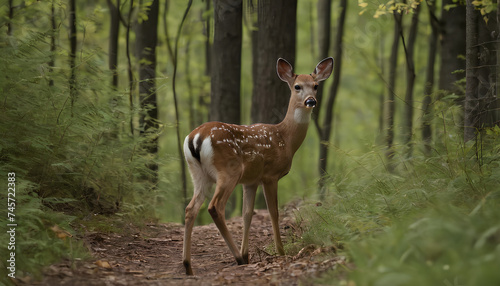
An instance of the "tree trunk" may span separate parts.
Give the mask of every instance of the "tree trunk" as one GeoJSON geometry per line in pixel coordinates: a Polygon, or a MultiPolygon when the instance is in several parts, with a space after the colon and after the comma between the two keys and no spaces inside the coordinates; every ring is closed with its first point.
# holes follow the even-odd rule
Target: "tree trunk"
{"type": "Polygon", "coordinates": [[[214,37],[212,53],[211,88],[210,120],[236,124],[240,124],[240,89],[241,67],[242,24],[242,0],[214,0],[214,37]]]}
{"type": "Polygon", "coordinates": [[[462,93],[455,83],[459,80],[463,79],[464,75],[463,72],[458,72],[465,70],[465,61],[462,59],[465,54],[466,39],[465,22],[466,11],[465,6],[455,2],[454,0],[443,0],[441,16],[441,53],[440,51],[441,58],[439,76],[439,89],[458,94],[462,94],[462,93]],[[444,9],[445,6],[451,4],[457,4],[457,6],[449,9],[450,10],[444,9]]]}
{"type": "Polygon", "coordinates": [[[126,26],[126,49],[127,65],[127,69],[129,85],[129,108],[131,116],[130,117],[130,132],[133,137],[135,133],[134,122],[134,100],[135,80],[133,72],[132,65],[130,46],[130,32],[132,24],[132,18],[134,6],[134,0],[130,0],[129,9],[126,26]]]}
{"type": "Polygon", "coordinates": [[[12,26],[12,22],[14,15],[14,11],[13,0],[8,0],[8,8],[9,10],[8,15],[7,30],[7,34],[8,36],[12,36],[13,27],[12,26]]]}
{"type": "MultiPolygon", "coordinates": [[[[55,17],[55,0],[51,0],[51,13],[50,20],[51,24],[50,43],[50,59],[48,64],[49,66],[49,71],[52,73],[55,66],[56,40],[56,31],[57,29],[55,17]]],[[[49,86],[53,86],[54,85],[54,81],[51,77],[49,81],[49,86]]]]}
{"type": "Polygon", "coordinates": [[[394,10],[394,20],[395,18],[393,41],[390,58],[389,69],[389,75],[388,98],[385,109],[386,113],[387,128],[386,141],[386,145],[387,149],[386,154],[388,170],[391,172],[395,169],[393,159],[395,150],[393,146],[394,142],[394,127],[395,105],[395,90],[396,84],[397,64],[400,36],[401,33],[402,15],[394,10]]]}
{"type": "Polygon", "coordinates": [[[330,86],[329,97],[328,101],[325,106],[325,112],[326,112],[320,136],[319,169],[320,177],[319,184],[320,194],[322,198],[324,195],[324,186],[327,173],[328,160],[328,154],[329,148],[328,143],[331,137],[332,125],[334,110],[334,105],[340,84],[340,80],[342,63],[343,39],[347,7],[347,0],[341,0],[339,8],[340,10],[340,14],[337,25],[337,32],[335,40],[335,52],[334,57],[335,61],[334,66],[334,76],[332,85],[330,86]]]}
{"type": "Polygon", "coordinates": [[[70,69],[69,88],[71,103],[71,116],[73,116],[73,110],[77,95],[76,80],[76,60],[77,38],[76,20],[77,22],[76,14],[76,9],[75,0],[69,0],[69,27],[70,55],[69,53],[70,69]]]}
{"type": "Polygon", "coordinates": [[[427,157],[431,155],[432,129],[431,123],[432,109],[431,103],[432,101],[432,95],[434,84],[434,71],[437,47],[437,42],[439,30],[439,24],[437,19],[434,14],[435,10],[435,0],[427,1],[432,32],[429,38],[429,48],[427,62],[426,77],[424,91],[424,97],[422,105],[423,114],[422,127],[422,136],[424,143],[424,153],[427,157]]]}
{"type": "Polygon", "coordinates": [[[496,19],[497,25],[496,29],[497,33],[496,32],[497,37],[496,42],[496,61],[497,59],[496,66],[496,95],[494,107],[496,111],[495,112],[495,120],[496,118],[495,124],[500,126],[500,5],[498,5],[498,0],[497,2],[496,19]]]}
{"type": "Polygon", "coordinates": [[[289,98],[289,91],[288,86],[279,79],[276,74],[276,62],[279,57],[284,58],[294,66],[295,61],[296,27],[296,18],[297,0],[258,0],[258,24],[256,58],[252,59],[258,61],[255,76],[255,84],[253,92],[251,117],[253,122],[268,123],[279,123],[284,117],[287,110],[289,98]]]}
{"type": "Polygon", "coordinates": [[[479,120],[478,115],[478,89],[479,83],[477,75],[478,59],[478,35],[477,24],[478,12],[476,11],[472,0],[467,0],[466,13],[466,88],[464,114],[464,142],[467,142],[475,138],[479,120]]]}
{"type": "MultiPolygon", "coordinates": [[[[318,60],[321,60],[329,56],[329,51],[331,39],[331,0],[319,0],[317,4],[318,26],[318,36],[319,56],[318,60]]],[[[319,116],[321,109],[316,107],[313,111],[313,119],[319,133],[321,133],[319,123],[319,116]]],[[[318,102],[322,103],[324,85],[320,85],[318,88],[316,97],[318,102]]]]}
{"type": "Polygon", "coordinates": [[[479,120],[478,128],[482,129],[485,127],[492,127],[497,120],[496,115],[496,94],[495,90],[496,82],[496,66],[497,60],[495,51],[496,47],[496,37],[495,33],[498,33],[497,28],[496,17],[493,12],[483,16],[488,18],[487,23],[482,17],[478,15],[478,60],[479,58],[477,73],[479,84],[478,88],[479,120]]]}
{"type": "MultiPolygon", "coordinates": [[[[140,135],[145,136],[151,136],[145,142],[145,147],[148,152],[156,156],[158,151],[158,139],[155,132],[158,127],[158,111],[155,80],[156,76],[156,55],[157,35],[159,0],[154,0],[146,11],[147,19],[137,24],[136,29],[136,51],[139,62],[139,96],[141,111],[139,118],[140,135]]],[[[154,172],[154,180],[157,180],[157,173],[158,167],[156,163],[150,163],[148,167],[154,172]]]]}
{"type": "Polygon", "coordinates": [[[118,86],[118,75],[117,71],[118,61],[118,45],[120,22],[120,9],[119,11],[120,4],[120,0],[116,0],[116,7],[112,0],[106,0],[110,11],[110,23],[109,38],[108,57],[109,55],[108,66],[111,72],[112,70],[112,85],[115,90],[118,86]]]}
{"type": "Polygon", "coordinates": [[[411,158],[413,151],[412,141],[413,131],[413,122],[414,106],[413,93],[415,80],[416,74],[415,76],[414,54],[416,38],[417,37],[420,6],[419,4],[416,9],[414,9],[411,22],[407,45],[406,46],[406,64],[407,62],[406,86],[404,116],[403,129],[404,143],[407,149],[406,154],[407,158],[411,158]]]}

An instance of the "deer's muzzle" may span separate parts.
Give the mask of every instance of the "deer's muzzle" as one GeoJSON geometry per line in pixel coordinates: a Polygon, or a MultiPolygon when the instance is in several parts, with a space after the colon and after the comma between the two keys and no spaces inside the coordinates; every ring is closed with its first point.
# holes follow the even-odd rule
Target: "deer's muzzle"
{"type": "Polygon", "coordinates": [[[306,99],[304,103],[306,107],[311,108],[315,107],[317,103],[316,99],[312,97],[310,97],[306,99]]]}

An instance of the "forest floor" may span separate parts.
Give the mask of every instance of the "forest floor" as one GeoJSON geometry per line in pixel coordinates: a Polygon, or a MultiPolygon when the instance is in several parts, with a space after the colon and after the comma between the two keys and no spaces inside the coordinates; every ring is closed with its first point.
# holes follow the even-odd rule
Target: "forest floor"
{"type": "MultiPolygon", "coordinates": [[[[177,224],[151,224],[129,231],[123,231],[128,234],[89,232],[82,237],[93,255],[92,259],[73,262],[68,261],[52,265],[46,268],[41,281],[17,280],[22,285],[161,285],[224,285],[228,284],[247,285],[313,285],[315,278],[319,278],[324,272],[346,264],[345,257],[336,255],[334,249],[319,248],[312,246],[305,247],[294,256],[280,256],[270,255],[266,249],[272,249],[272,228],[267,210],[255,210],[250,233],[250,265],[237,265],[227,246],[214,224],[195,226],[193,232],[192,261],[194,276],[186,276],[181,262],[184,226],[177,224]]],[[[243,224],[241,216],[226,221],[228,226],[236,241],[241,241],[243,224]]],[[[293,227],[294,219],[285,214],[280,217],[282,234],[293,227]]],[[[288,237],[282,237],[286,242],[288,237]]]]}

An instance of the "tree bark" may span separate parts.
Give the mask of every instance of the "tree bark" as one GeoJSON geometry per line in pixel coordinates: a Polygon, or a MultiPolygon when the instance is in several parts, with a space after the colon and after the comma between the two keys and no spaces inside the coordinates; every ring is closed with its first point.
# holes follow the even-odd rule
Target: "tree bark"
{"type": "Polygon", "coordinates": [[[407,65],[406,84],[404,116],[403,129],[404,143],[407,149],[406,154],[407,158],[411,158],[413,151],[412,141],[413,133],[413,123],[414,105],[413,94],[415,79],[415,72],[414,55],[415,45],[418,29],[419,14],[420,8],[419,4],[416,9],[414,9],[411,22],[407,45],[406,46],[406,61],[407,65]]]}
{"type": "Polygon", "coordinates": [[[69,32],[70,50],[69,59],[70,69],[69,88],[71,103],[71,116],[73,116],[74,103],[75,103],[77,95],[76,80],[76,60],[77,38],[77,32],[76,25],[77,21],[76,14],[76,7],[75,0],[69,0],[69,32]]]}
{"type": "MultiPolygon", "coordinates": [[[[143,136],[151,136],[144,143],[147,151],[157,157],[158,149],[158,139],[156,132],[158,125],[158,112],[156,88],[156,57],[157,35],[159,4],[159,0],[153,0],[150,7],[146,10],[147,19],[137,24],[136,29],[136,51],[139,62],[139,98],[141,110],[139,121],[140,134],[143,136]]],[[[158,165],[152,161],[148,166],[154,173],[153,180],[157,181],[157,175],[158,165]]]]}
{"type": "Polygon", "coordinates": [[[399,46],[401,30],[402,19],[402,15],[394,10],[394,21],[395,19],[394,27],[393,44],[392,44],[389,67],[389,74],[388,97],[385,110],[386,112],[387,129],[386,140],[386,145],[387,149],[386,153],[387,163],[387,167],[390,172],[394,171],[394,167],[393,158],[395,152],[393,147],[394,141],[394,127],[395,105],[395,92],[396,82],[398,55],[399,46]]]}
{"type": "MultiPolygon", "coordinates": [[[[318,26],[318,36],[319,56],[318,61],[328,57],[329,53],[331,38],[331,0],[319,0],[317,4],[318,26]]],[[[319,133],[321,133],[319,122],[319,117],[321,110],[320,108],[315,108],[313,111],[313,119],[319,133]]],[[[318,88],[316,97],[318,102],[322,102],[323,95],[324,91],[324,85],[320,85],[318,88]]]]}
{"type": "Polygon", "coordinates": [[[116,0],[116,7],[112,0],[106,0],[110,11],[110,22],[109,37],[108,58],[109,56],[108,63],[108,67],[112,73],[112,84],[113,88],[117,89],[118,85],[118,75],[117,71],[118,61],[118,43],[120,24],[120,9],[119,11],[120,4],[120,0],[116,0]]]}
{"type": "Polygon", "coordinates": [[[297,0],[260,0],[258,3],[258,22],[256,58],[252,59],[257,62],[255,83],[253,91],[251,117],[253,122],[268,123],[277,123],[283,120],[288,107],[289,95],[289,91],[288,86],[279,79],[276,74],[276,62],[279,57],[284,58],[294,66],[295,61],[296,41],[296,18],[297,0]]]}
{"type": "Polygon", "coordinates": [[[475,139],[477,126],[479,121],[478,116],[478,89],[479,83],[477,75],[478,59],[478,47],[477,12],[471,0],[467,0],[466,9],[466,88],[464,114],[464,143],[474,139],[475,139]]]}
{"type": "MultiPolygon", "coordinates": [[[[55,66],[56,40],[56,31],[57,29],[55,17],[55,0],[51,0],[51,13],[50,20],[51,24],[50,41],[50,59],[48,64],[49,66],[49,71],[52,73],[55,66]]],[[[51,78],[49,81],[49,86],[53,86],[55,81],[51,78]]]]}
{"type": "Polygon", "coordinates": [[[7,30],[7,34],[8,36],[12,36],[13,28],[12,22],[14,15],[14,11],[13,0],[8,0],[8,15],[7,30]]]}
{"type": "Polygon", "coordinates": [[[422,105],[423,114],[422,125],[422,136],[424,143],[424,153],[427,157],[431,155],[432,129],[431,121],[432,111],[432,106],[431,106],[435,72],[434,71],[437,47],[437,42],[439,30],[439,23],[434,13],[435,11],[435,0],[427,1],[430,21],[431,25],[431,34],[429,37],[429,49],[427,59],[426,77],[424,91],[424,97],[422,105]]]}
{"type": "Polygon", "coordinates": [[[341,69],[342,65],[343,43],[343,39],[347,7],[347,0],[341,0],[339,8],[340,10],[340,14],[337,25],[337,32],[335,40],[335,52],[334,57],[335,61],[334,65],[333,82],[330,88],[328,101],[325,106],[325,116],[322,127],[320,128],[321,132],[320,136],[319,169],[320,176],[319,185],[321,198],[324,196],[324,186],[327,173],[328,159],[328,154],[329,148],[328,143],[331,136],[333,116],[334,114],[334,104],[338,93],[338,89],[340,85],[341,69]]]}
{"type": "Polygon", "coordinates": [[[496,73],[497,53],[495,52],[496,46],[496,38],[495,33],[498,33],[497,29],[496,16],[493,12],[482,16],[478,16],[477,20],[478,22],[478,59],[479,59],[477,71],[478,81],[479,86],[478,87],[479,121],[478,128],[482,129],[486,127],[492,127],[498,119],[496,117],[496,94],[495,90],[496,84],[496,73]],[[488,21],[486,22],[482,17],[487,17],[488,21]]]}
{"type": "Polygon", "coordinates": [[[240,124],[240,89],[241,67],[242,24],[242,0],[214,0],[214,37],[212,53],[211,88],[210,120],[236,124],[240,124]]]}
{"type": "Polygon", "coordinates": [[[126,48],[127,66],[127,70],[129,85],[129,108],[131,116],[130,117],[130,132],[133,137],[135,133],[134,122],[134,104],[135,106],[134,100],[135,80],[133,72],[132,65],[130,46],[130,32],[132,24],[132,19],[134,3],[134,0],[130,0],[129,9],[126,26],[126,48]]]}
{"type": "Polygon", "coordinates": [[[441,15],[441,53],[440,51],[441,58],[439,76],[439,89],[448,91],[452,93],[463,94],[455,83],[459,80],[463,79],[464,75],[461,71],[465,70],[465,62],[462,57],[465,55],[466,37],[466,33],[465,29],[466,25],[466,10],[465,6],[459,3],[455,3],[454,0],[443,0],[441,15]],[[457,4],[457,6],[447,10],[443,8],[449,4],[457,4]]]}

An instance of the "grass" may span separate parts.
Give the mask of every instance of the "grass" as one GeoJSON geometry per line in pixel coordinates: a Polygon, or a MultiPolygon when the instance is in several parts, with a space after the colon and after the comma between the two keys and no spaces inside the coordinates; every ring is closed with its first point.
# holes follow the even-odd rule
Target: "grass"
{"type": "Polygon", "coordinates": [[[462,145],[457,137],[455,143],[451,142],[439,154],[438,149],[432,157],[414,157],[410,159],[400,159],[397,172],[391,174],[387,172],[382,159],[382,152],[374,151],[361,156],[352,156],[338,149],[336,153],[341,165],[337,174],[331,178],[328,197],[320,204],[312,203],[300,209],[297,216],[304,221],[302,229],[302,244],[331,245],[336,246],[355,266],[344,279],[338,279],[338,273],[334,271],[320,282],[337,285],[500,285],[500,273],[497,268],[500,262],[500,155],[498,142],[498,128],[482,136],[480,144],[462,145]],[[479,160],[474,154],[481,148],[479,160]]]}

